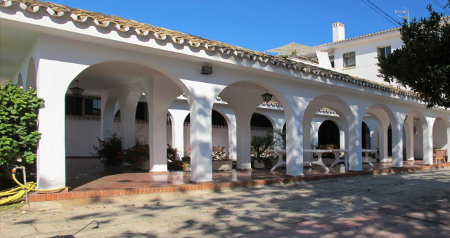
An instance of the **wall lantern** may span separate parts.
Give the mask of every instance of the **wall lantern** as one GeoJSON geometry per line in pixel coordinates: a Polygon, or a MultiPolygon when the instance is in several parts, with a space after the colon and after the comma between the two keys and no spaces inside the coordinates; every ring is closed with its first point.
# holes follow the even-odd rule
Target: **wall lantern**
{"type": "Polygon", "coordinates": [[[78,87],[78,80],[75,80],[75,87],[70,88],[70,91],[73,93],[71,94],[77,97],[81,96],[85,89],[84,89],[80,87],[78,87]]]}
{"type": "Polygon", "coordinates": [[[201,70],[201,74],[207,74],[205,75],[212,74],[212,67],[210,66],[202,66],[201,70]]]}
{"type": "Polygon", "coordinates": [[[272,94],[265,92],[267,93],[262,94],[261,96],[266,104],[268,102],[272,99],[273,95],[272,94]]]}

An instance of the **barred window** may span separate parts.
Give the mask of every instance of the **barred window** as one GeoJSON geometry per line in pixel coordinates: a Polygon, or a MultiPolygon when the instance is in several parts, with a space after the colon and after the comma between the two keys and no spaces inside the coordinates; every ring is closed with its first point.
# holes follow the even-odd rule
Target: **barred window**
{"type": "Polygon", "coordinates": [[[84,98],[74,96],[66,95],[65,100],[65,106],[66,114],[69,115],[82,115],[82,99],[84,98]]]}
{"type": "Polygon", "coordinates": [[[89,115],[100,116],[101,114],[101,99],[99,98],[85,98],[85,115],[89,115]]]}

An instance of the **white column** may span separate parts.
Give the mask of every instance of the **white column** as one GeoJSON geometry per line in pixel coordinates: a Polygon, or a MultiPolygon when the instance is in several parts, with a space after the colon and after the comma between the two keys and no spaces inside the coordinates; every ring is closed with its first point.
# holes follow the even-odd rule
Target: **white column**
{"type": "Polygon", "coordinates": [[[251,169],[251,127],[250,123],[253,112],[254,112],[259,104],[263,102],[261,96],[262,92],[257,90],[244,88],[228,88],[221,94],[221,98],[226,101],[233,110],[235,114],[236,122],[236,132],[237,154],[237,169],[251,169]]]}
{"type": "Polygon", "coordinates": [[[392,166],[395,167],[403,167],[403,132],[404,120],[406,115],[402,113],[398,112],[394,112],[395,120],[396,121],[391,122],[392,136],[392,143],[393,147],[392,152],[392,166]]]}
{"type": "Polygon", "coordinates": [[[349,151],[349,157],[348,155],[349,163],[349,170],[356,171],[362,171],[362,136],[361,131],[364,112],[360,106],[355,105],[351,105],[352,115],[345,115],[349,118],[347,120],[349,124],[348,125],[349,138],[348,139],[349,143],[348,147],[349,151]]]}
{"type": "Polygon", "coordinates": [[[149,129],[150,172],[167,172],[167,114],[169,108],[177,97],[181,94],[181,90],[170,80],[166,78],[155,77],[142,83],[146,98],[148,107],[149,129]]]}
{"type": "Polygon", "coordinates": [[[126,90],[119,95],[118,99],[120,107],[120,130],[122,142],[122,148],[125,149],[135,146],[136,136],[136,112],[137,104],[142,94],[141,90],[137,91],[133,89],[126,90]]]}
{"type": "Polygon", "coordinates": [[[405,129],[406,135],[406,139],[405,143],[406,149],[406,159],[409,161],[414,161],[414,127],[413,116],[411,115],[405,119],[405,123],[406,127],[405,129]]]}
{"type": "Polygon", "coordinates": [[[247,108],[250,111],[241,111],[236,113],[236,127],[237,131],[236,135],[237,139],[237,169],[251,169],[251,131],[251,127],[250,123],[254,108],[253,109],[247,108]]]}
{"type": "Polygon", "coordinates": [[[109,92],[104,92],[101,96],[101,101],[102,105],[101,110],[101,129],[102,127],[101,136],[102,140],[106,140],[106,139],[111,137],[114,133],[114,124],[115,108],[117,101],[116,95],[113,94],[109,92]]]}
{"type": "MultiPolygon", "coordinates": [[[[286,175],[297,176],[303,175],[303,150],[305,146],[303,141],[304,137],[303,132],[303,122],[305,110],[310,100],[304,98],[292,96],[288,96],[286,99],[289,105],[283,105],[285,111],[286,121],[286,139],[287,143],[286,148],[286,175]]],[[[311,145],[306,145],[307,149],[311,145]]],[[[309,119],[307,122],[310,123],[309,119]]],[[[311,125],[307,125],[308,127],[311,125]]]]}
{"type": "Polygon", "coordinates": [[[212,121],[211,123],[212,108],[217,95],[216,92],[220,92],[223,88],[221,86],[198,82],[190,82],[191,84],[189,100],[191,125],[190,124],[191,156],[191,180],[197,182],[212,181],[212,121]]]}
{"type": "Polygon", "coordinates": [[[433,164],[433,140],[432,131],[435,118],[431,117],[425,117],[426,125],[422,124],[423,130],[423,163],[426,164],[433,164]]]}
{"type": "Polygon", "coordinates": [[[236,116],[233,114],[235,113],[227,114],[229,113],[226,114],[228,125],[228,132],[229,152],[229,158],[233,160],[237,160],[237,125],[236,116]]]}
{"type": "Polygon", "coordinates": [[[66,186],[65,169],[65,94],[71,81],[81,72],[87,67],[85,66],[63,62],[63,61],[40,59],[37,80],[37,86],[38,96],[44,99],[45,103],[44,107],[39,110],[38,121],[39,119],[38,129],[41,134],[41,138],[38,145],[36,167],[37,165],[37,189],[54,189],[66,186]]]}
{"type": "Polygon", "coordinates": [[[169,109],[169,111],[172,116],[172,146],[177,149],[179,156],[181,157],[185,156],[184,145],[184,122],[186,118],[189,113],[189,110],[177,109],[169,109]]]}
{"type": "Polygon", "coordinates": [[[236,115],[235,115],[233,110],[227,106],[228,107],[217,107],[217,109],[215,105],[215,109],[219,111],[223,114],[226,119],[228,128],[228,146],[229,158],[233,160],[237,160],[238,156],[237,155],[237,126],[236,115]]]}

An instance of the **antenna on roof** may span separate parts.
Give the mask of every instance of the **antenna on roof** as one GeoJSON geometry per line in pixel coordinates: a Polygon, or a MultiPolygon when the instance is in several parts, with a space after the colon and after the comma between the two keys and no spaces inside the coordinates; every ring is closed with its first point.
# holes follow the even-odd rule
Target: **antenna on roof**
{"type": "Polygon", "coordinates": [[[403,10],[395,10],[395,14],[396,13],[398,17],[402,18],[407,21],[407,25],[408,24],[410,23],[409,14],[409,9],[406,9],[406,7],[404,7],[403,10]]]}

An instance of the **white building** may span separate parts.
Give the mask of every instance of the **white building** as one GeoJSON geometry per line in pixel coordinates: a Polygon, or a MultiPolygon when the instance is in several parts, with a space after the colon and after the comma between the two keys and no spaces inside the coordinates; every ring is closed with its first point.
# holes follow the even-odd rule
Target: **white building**
{"type": "MultiPolygon", "coordinates": [[[[97,134],[104,138],[115,131],[114,116],[119,107],[121,119],[118,124],[124,147],[133,146],[137,134],[147,134],[150,142],[150,172],[167,172],[166,151],[167,133],[167,112],[171,115],[172,127],[171,140],[176,147],[185,149],[183,124],[188,112],[190,116],[189,139],[192,168],[191,180],[199,182],[212,180],[211,150],[213,141],[211,119],[214,108],[227,119],[229,151],[236,154],[238,169],[250,169],[250,119],[254,112],[268,112],[273,123],[278,129],[286,122],[287,139],[286,152],[286,175],[303,176],[303,161],[311,154],[305,152],[314,140],[318,124],[326,118],[335,120],[340,132],[340,147],[348,150],[349,170],[362,171],[363,123],[365,121],[374,138],[372,147],[377,146],[381,160],[388,160],[388,151],[392,148],[392,163],[394,167],[403,167],[404,153],[409,160],[419,156],[415,152],[420,150],[425,164],[433,164],[432,147],[448,148],[450,137],[450,112],[438,108],[428,109],[410,92],[339,72],[305,63],[273,56],[218,42],[129,20],[45,2],[22,0],[0,0],[0,49],[1,78],[28,87],[36,87],[39,96],[45,100],[45,107],[39,111],[39,130],[42,134],[37,153],[37,168],[38,188],[47,189],[65,186],[65,159],[73,140],[72,133],[79,133],[84,123],[100,123],[99,132],[85,131],[77,142],[90,145],[97,134]],[[66,95],[76,86],[85,89],[83,95],[100,97],[83,102],[84,112],[100,113],[99,122],[92,120],[80,121],[66,115],[66,95]],[[136,111],[139,100],[146,100],[148,126],[136,125],[136,111]],[[269,109],[263,107],[261,94],[271,93],[283,107],[269,109]],[[324,108],[332,109],[320,115],[324,108]]],[[[335,50],[335,65],[338,58],[335,50]]]]}
{"type": "Polygon", "coordinates": [[[402,42],[399,28],[395,28],[350,38],[345,38],[345,25],[339,22],[332,24],[332,31],[333,41],[328,43],[312,47],[305,46],[294,43],[289,44],[269,51],[291,56],[292,49],[296,51],[296,56],[315,62],[318,66],[357,77],[370,80],[378,83],[387,84],[382,78],[378,77],[378,56],[387,56],[394,50],[402,46],[402,42]],[[295,50],[299,48],[303,50],[295,50]]]}

